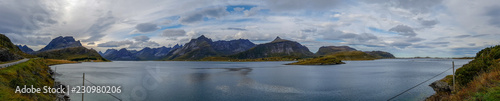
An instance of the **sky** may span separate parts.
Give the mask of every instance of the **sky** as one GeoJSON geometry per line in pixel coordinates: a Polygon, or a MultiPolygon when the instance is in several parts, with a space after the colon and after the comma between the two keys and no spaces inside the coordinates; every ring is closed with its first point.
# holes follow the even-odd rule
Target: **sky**
{"type": "Polygon", "coordinates": [[[364,51],[380,50],[389,52],[398,57],[428,56],[433,57],[454,57],[473,56],[481,49],[500,44],[500,2],[493,0],[0,0],[0,33],[4,34],[10,38],[14,44],[26,45],[35,50],[41,49],[53,39],[59,36],[73,36],[76,40],[80,40],[83,46],[101,51],[124,48],[132,50],[139,50],[145,47],[170,47],[177,44],[185,44],[191,39],[203,35],[215,41],[220,40],[247,39],[257,44],[269,42],[278,36],[284,39],[296,41],[309,48],[312,52],[316,52],[320,46],[337,46],[346,45],[364,51]]]}

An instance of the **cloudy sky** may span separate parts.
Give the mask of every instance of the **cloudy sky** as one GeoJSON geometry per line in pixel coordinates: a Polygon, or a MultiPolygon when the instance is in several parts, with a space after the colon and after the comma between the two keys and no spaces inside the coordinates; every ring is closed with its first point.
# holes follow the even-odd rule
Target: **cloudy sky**
{"type": "Polygon", "coordinates": [[[346,0],[220,0],[213,1],[209,0],[71,0],[0,0],[0,33],[7,35],[16,44],[27,45],[35,50],[39,50],[57,36],[72,36],[76,39],[81,41],[84,46],[102,51],[111,48],[125,48],[138,50],[147,47],[172,46],[176,44],[183,44],[194,38],[203,35],[216,40],[248,39],[255,43],[263,43],[271,41],[277,36],[286,39],[297,41],[308,47],[312,52],[316,52],[320,46],[341,45],[347,45],[363,51],[379,50],[391,52],[398,57],[429,56],[434,57],[449,57],[474,56],[477,51],[486,47],[500,44],[500,2],[493,0],[362,0],[358,1],[346,0]]]}

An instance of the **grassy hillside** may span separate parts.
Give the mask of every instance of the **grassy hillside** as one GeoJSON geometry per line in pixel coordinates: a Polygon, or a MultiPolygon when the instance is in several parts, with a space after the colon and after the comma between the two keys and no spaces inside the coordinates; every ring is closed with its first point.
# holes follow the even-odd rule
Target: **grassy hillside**
{"type": "Polygon", "coordinates": [[[0,100],[5,101],[11,101],[15,100],[24,101],[54,101],[57,95],[53,94],[42,93],[30,94],[25,94],[15,93],[15,87],[20,86],[28,85],[27,86],[33,85],[35,87],[40,88],[44,86],[48,86],[53,87],[55,81],[51,78],[50,69],[47,65],[52,64],[67,63],[65,62],[54,62],[53,60],[37,59],[31,59],[29,61],[8,67],[0,69],[0,100]]]}
{"type": "Polygon", "coordinates": [[[15,45],[14,45],[8,37],[2,34],[0,34],[0,62],[4,61],[3,62],[16,60],[24,58],[31,58],[36,57],[31,55],[30,55],[23,52],[15,45]]]}
{"type": "Polygon", "coordinates": [[[68,48],[53,50],[45,51],[37,53],[37,56],[40,57],[51,59],[61,59],[73,61],[88,61],[93,60],[94,62],[107,61],[108,61],[99,55],[96,51],[92,49],[88,49],[84,47],[71,47],[73,48],[68,48]]]}
{"type": "Polygon", "coordinates": [[[297,62],[286,64],[289,65],[330,65],[341,64],[345,64],[345,63],[333,56],[328,56],[324,57],[312,58],[309,59],[301,60],[297,62]]]}
{"type": "MultiPolygon", "coordinates": [[[[434,95],[429,98],[432,100],[440,99],[443,100],[500,100],[500,45],[497,46],[486,48],[482,50],[476,54],[475,59],[464,65],[456,71],[455,76],[456,74],[456,80],[457,86],[455,91],[451,92],[438,92],[434,95]]],[[[451,85],[452,80],[447,78],[441,79],[451,85]]]]}
{"type": "Polygon", "coordinates": [[[364,52],[358,51],[341,51],[343,52],[338,52],[333,54],[327,55],[327,57],[331,56],[341,60],[372,60],[376,59],[376,58],[364,52]]]}

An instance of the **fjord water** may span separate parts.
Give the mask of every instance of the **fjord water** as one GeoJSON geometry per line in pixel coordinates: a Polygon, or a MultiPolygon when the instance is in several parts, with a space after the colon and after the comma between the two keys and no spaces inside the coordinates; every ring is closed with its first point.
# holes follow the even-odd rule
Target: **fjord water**
{"type": "MultiPolygon", "coordinates": [[[[51,66],[53,70],[57,68],[57,73],[56,80],[61,82],[66,85],[73,86],[82,85],[82,73],[85,73],[85,78],[93,83],[97,85],[121,86],[122,92],[114,95],[125,101],[132,100],[163,101],[206,100],[213,100],[217,101],[224,100],[263,100],[267,101],[272,100],[293,100],[297,101],[310,100],[386,100],[415,85],[432,77],[441,72],[446,70],[452,66],[451,61],[455,61],[456,69],[471,60],[433,59],[381,59],[372,61],[343,61],[347,64],[316,66],[308,65],[304,66],[300,65],[282,65],[290,62],[206,62],[184,61],[122,61],[91,63],[66,64],[51,66]]],[[[445,73],[399,96],[394,100],[422,100],[435,93],[428,85],[434,81],[438,80],[452,73],[451,69],[445,73]]],[[[85,100],[102,100],[111,101],[116,99],[107,94],[85,94],[85,100]]],[[[80,100],[82,95],[80,94],[70,94],[71,100],[80,100]]],[[[91,85],[86,80],[85,85],[91,85]]]]}

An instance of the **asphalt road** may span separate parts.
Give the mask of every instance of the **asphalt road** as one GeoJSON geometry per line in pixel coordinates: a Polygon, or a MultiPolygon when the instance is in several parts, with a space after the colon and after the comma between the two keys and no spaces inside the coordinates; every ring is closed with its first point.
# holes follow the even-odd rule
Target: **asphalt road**
{"type": "Polygon", "coordinates": [[[0,64],[0,68],[2,68],[14,65],[28,61],[30,59],[25,58],[24,59],[17,61],[3,64],[0,64]]]}

